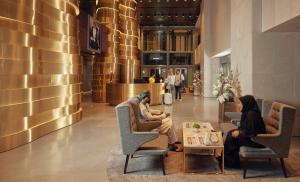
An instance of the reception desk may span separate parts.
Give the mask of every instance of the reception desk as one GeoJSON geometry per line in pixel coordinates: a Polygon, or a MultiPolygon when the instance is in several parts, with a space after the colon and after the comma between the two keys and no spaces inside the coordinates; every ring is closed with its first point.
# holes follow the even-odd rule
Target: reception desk
{"type": "Polygon", "coordinates": [[[150,91],[151,95],[151,104],[149,105],[158,105],[163,103],[164,85],[164,83],[146,84],[143,83],[139,84],[140,83],[132,84],[125,84],[119,83],[117,84],[107,84],[106,88],[107,98],[106,97],[107,101],[110,105],[116,105],[127,100],[132,97],[137,96],[143,91],[147,90],[150,91]]]}

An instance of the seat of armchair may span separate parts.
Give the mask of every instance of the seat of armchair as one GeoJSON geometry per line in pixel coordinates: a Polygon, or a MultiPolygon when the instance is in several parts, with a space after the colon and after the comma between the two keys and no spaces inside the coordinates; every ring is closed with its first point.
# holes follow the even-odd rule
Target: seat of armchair
{"type": "Polygon", "coordinates": [[[256,148],[252,147],[242,146],[241,148],[240,146],[240,151],[239,153],[241,157],[246,158],[269,158],[276,157],[276,153],[270,148],[267,147],[263,148],[256,148]]]}
{"type": "Polygon", "coordinates": [[[134,154],[143,155],[160,155],[167,154],[168,150],[168,137],[165,135],[159,135],[159,137],[155,139],[148,142],[147,142],[140,147],[139,148],[134,154]]]}
{"type": "Polygon", "coordinates": [[[240,112],[226,112],[224,113],[226,117],[227,117],[231,120],[236,120],[241,119],[241,117],[242,113],[240,112]]]}

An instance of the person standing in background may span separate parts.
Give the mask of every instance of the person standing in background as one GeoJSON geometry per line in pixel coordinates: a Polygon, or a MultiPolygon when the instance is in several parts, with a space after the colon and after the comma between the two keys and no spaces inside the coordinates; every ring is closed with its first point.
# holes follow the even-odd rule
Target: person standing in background
{"type": "Polygon", "coordinates": [[[181,96],[181,92],[182,88],[180,87],[183,87],[184,78],[182,74],[181,75],[180,70],[176,70],[175,81],[175,85],[174,83],[175,87],[175,93],[176,91],[175,97],[176,101],[178,98],[181,102],[182,101],[181,96]]]}
{"type": "Polygon", "coordinates": [[[166,84],[167,84],[166,88],[168,92],[172,94],[172,98],[174,98],[173,95],[174,95],[175,83],[175,75],[173,74],[173,70],[171,69],[169,69],[168,75],[166,79],[166,84]]]}

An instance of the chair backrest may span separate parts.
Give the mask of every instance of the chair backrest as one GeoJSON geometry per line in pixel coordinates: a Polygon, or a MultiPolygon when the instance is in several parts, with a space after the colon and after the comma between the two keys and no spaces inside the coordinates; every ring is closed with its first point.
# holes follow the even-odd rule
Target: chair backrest
{"type": "Polygon", "coordinates": [[[263,99],[259,98],[255,98],[256,101],[260,111],[262,112],[262,109],[263,99]]]}
{"type": "Polygon", "coordinates": [[[281,149],[279,150],[281,156],[288,156],[291,140],[293,127],[295,118],[296,108],[293,107],[288,105],[277,102],[274,102],[266,101],[263,108],[264,114],[266,113],[269,107],[270,107],[267,117],[265,119],[266,130],[267,134],[273,135],[275,136],[279,136],[278,143],[278,147],[281,149]],[[272,102],[271,107],[270,106],[270,102],[271,104],[272,102]]]}
{"type": "Polygon", "coordinates": [[[128,102],[130,102],[134,111],[136,118],[137,122],[138,121],[141,119],[139,115],[140,114],[140,110],[139,107],[140,101],[138,97],[133,97],[129,99],[128,102]]]}
{"type": "Polygon", "coordinates": [[[124,154],[127,154],[131,152],[137,150],[135,149],[130,148],[130,143],[132,143],[132,138],[131,136],[133,131],[137,131],[137,127],[135,115],[131,104],[127,101],[116,106],[115,111],[116,109],[116,114],[119,125],[120,132],[121,138],[122,149],[124,154]]]}
{"type": "Polygon", "coordinates": [[[137,128],[138,131],[142,131],[144,130],[143,125],[144,122],[146,122],[144,118],[142,116],[139,105],[140,103],[140,101],[138,97],[133,97],[129,99],[128,102],[130,102],[132,106],[135,116],[136,120],[137,128]]]}

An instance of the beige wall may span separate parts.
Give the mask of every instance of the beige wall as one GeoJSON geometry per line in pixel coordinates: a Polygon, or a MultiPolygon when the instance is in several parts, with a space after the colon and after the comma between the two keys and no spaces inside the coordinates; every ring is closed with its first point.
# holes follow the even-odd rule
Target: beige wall
{"type": "Polygon", "coordinates": [[[218,58],[214,58],[212,57],[230,48],[230,31],[231,27],[230,20],[231,19],[230,14],[230,0],[204,0],[204,8],[203,12],[204,14],[201,28],[203,28],[201,32],[203,45],[203,55],[204,59],[203,63],[204,73],[204,97],[213,97],[212,93],[213,85],[216,81],[219,66],[219,62],[220,62],[218,58]]]}
{"type": "Polygon", "coordinates": [[[241,72],[240,79],[242,91],[242,94],[252,94],[253,92],[252,65],[252,51],[253,37],[252,33],[253,29],[252,22],[252,0],[232,0],[231,3],[231,66],[234,71],[236,67],[241,72]]]}
{"type": "MultiPolygon", "coordinates": [[[[265,0],[263,0],[261,5],[260,1],[254,4],[254,12],[253,27],[254,27],[253,36],[253,93],[263,98],[280,101],[298,107],[297,120],[294,128],[294,135],[300,135],[300,88],[300,60],[299,62],[300,54],[300,33],[276,32],[261,32],[262,26],[261,22],[263,19],[259,15],[264,13],[263,5],[265,0]]],[[[282,14],[285,14],[285,11],[292,11],[284,8],[282,14]]]]}
{"type": "MultiPolygon", "coordinates": [[[[300,1],[298,0],[263,0],[262,3],[262,10],[263,8],[262,15],[262,31],[265,31],[270,30],[288,21],[293,19],[298,16],[300,16],[300,1]]],[[[288,30],[289,30],[293,31],[295,26],[290,26],[283,29],[288,30]]],[[[300,21],[296,21],[299,23],[300,21]]]]}
{"type": "Polygon", "coordinates": [[[205,28],[206,32],[204,33],[208,36],[206,40],[208,44],[207,49],[208,56],[211,57],[216,55],[228,49],[230,49],[230,31],[231,27],[230,20],[231,20],[230,13],[231,6],[230,5],[230,0],[206,0],[204,6],[206,10],[205,12],[207,23],[205,28]]]}
{"type": "MultiPolygon", "coordinates": [[[[241,82],[242,94],[253,94],[259,97],[270,100],[274,100],[290,104],[297,107],[296,122],[293,135],[300,136],[300,68],[300,50],[300,33],[276,32],[262,32],[262,25],[264,10],[262,0],[232,0],[231,5],[231,33],[232,67],[237,66],[241,73],[240,78],[241,82]]],[[[285,11],[291,11],[288,9],[282,9],[284,15],[285,11]]]]}

